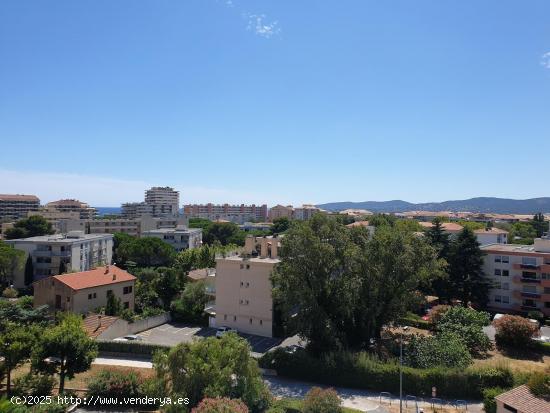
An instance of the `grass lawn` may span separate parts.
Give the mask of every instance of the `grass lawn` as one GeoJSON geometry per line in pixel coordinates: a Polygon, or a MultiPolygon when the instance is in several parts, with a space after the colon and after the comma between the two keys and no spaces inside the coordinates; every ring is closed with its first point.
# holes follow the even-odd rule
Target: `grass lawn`
{"type": "Polygon", "coordinates": [[[512,354],[508,353],[504,353],[495,349],[488,352],[488,358],[478,359],[474,360],[474,365],[478,366],[491,365],[489,366],[502,365],[507,366],[515,371],[519,371],[550,370],[550,356],[545,355],[530,350],[527,352],[522,353],[520,352],[512,354]]]}
{"type": "MultiPolygon", "coordinates": [[[[115,366],[95,365],[93,364],[89,370],[82,373],[76,374],[74,378],[70,380],[66,379],[65,387],[73,389],[86,389],[87,385],[88,379],[103,370],[122,372],[127,372],[132,371],[138,373],[144,378],[152,377],[155,373],[153,369],[141,368],[135,368],[115,366]]],[[[29,372],[30,364],[27,364],[20,367],[12,373],[12,380],[29,372]]]]}

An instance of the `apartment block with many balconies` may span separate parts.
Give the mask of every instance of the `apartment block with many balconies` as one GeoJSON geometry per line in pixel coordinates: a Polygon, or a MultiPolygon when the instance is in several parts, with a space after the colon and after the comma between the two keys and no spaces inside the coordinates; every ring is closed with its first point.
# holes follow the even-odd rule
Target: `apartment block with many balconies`
{"type": "Polygon", "coordinates": [[[151,206],[152,210],[152,215],[156,217],[177,216],[179,215],[179,192],[170,187],[153,187],[145,191],[145,203],[151,206]]]}
{"type": "Polygon", "coordinates": [[[213,221],[220,220],[225,220],[239,224],[256,221],[265,222],[267,219],[268,212],[266,204],[260,206],[255,204],[249,205],[231,205],[227,204],[219,205],[210,204],[204,204],[184,205],[184,215],[188,218],[201,218],[213,221]]]}
{"type": "Polygon", "coordinates": [[[40,202],[39,198],[33,195],[5,194],[0,194],[0,219],[18,220],[27,217],[28,212],[38,210],[40,206],[40,202]]]}
{"type": "MultiPolygon", "coordinates": [[[[6,242],[15,248],[24,251],[26,255],[31,257],[33,265],[33,281],[71,271],[86,271],[101,265],[111,264],[113,244],[113,234],[85,234],[81,231],[74,231],[66,234],[60,234],[39,236],[22,239],[7,240],[6,242]]],[[[32,280],[25,280],[25,268],[19,268],[15,273],[12,281],[15,287],[22,288],[32,280]]]]}
{"type": "Polygon", "coordinates": [[[500,244],[491,244],[480,247],[485,254],[484,262],[484,272],[488,280],[492,285],[489,295],[489,308],[499,312],[525,314],[531,311],[540,311],[546,316],[550,316],[550,237],[543,237],[535,240],[534,245],[500,244]]]}

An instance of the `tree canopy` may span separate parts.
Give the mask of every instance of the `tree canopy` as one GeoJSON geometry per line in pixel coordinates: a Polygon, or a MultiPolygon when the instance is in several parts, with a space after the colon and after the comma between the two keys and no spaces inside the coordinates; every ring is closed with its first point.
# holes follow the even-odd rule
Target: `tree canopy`
{"type": "Polygon", "coordinates": [[[52,227],[52,224],[43,217],[38,215],[34,215],[27,218],[22,219],[16,222],[13,228],[10,228],[5,231],[5,239],[11,239],[26,238],[31,237],[52,234],[55,232],[52,227]]]}
{"type": "Polygon", "coordinates": [[[115,253],[117,265],[125,267],[131,262],[140,267],[148,267],[169,266],[173,263],[176,253],[172,246],[158,238],[154,237],[147,237],[139,238],[127,236],[117,236],[115,253]]]}
{"type": "Polygon", "coordinates": [[[274,295],[288,322],[292,322],[300,335],[308,340],[310,350],[321,352],[344,348],[361,348],[366,346],[371,338],[379,338],[382,327],[402,316],[417,298],[416,290],[427,279],[440,271],[435,251],[428,243],[409,232],[386,225],[379,226],[371,240],[365,228],[349,229],[334,220],[319,214],[308,221],[298,223],[288,231],[282,242],[280,253],[281,261],[276,267],[273,275],[274,295]]]}
{"type": "Polygon", "coordinates": [[[22,266],[25,254],[23,251],[16,249],[12,246],[0,240],[0,286],[8,285],[12,283],[14,274],[17,269],[22,266]]]}

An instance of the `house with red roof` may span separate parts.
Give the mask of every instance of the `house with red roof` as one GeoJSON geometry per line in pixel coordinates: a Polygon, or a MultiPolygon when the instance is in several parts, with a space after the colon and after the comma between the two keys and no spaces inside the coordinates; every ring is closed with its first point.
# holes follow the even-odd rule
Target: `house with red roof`
{"type": "Polygon", "coordinates": [[[48,305],[52,311],[70,311],[76,313],[83,313],[92,312],[101,307],[106,307],[108,297],[111,293],[121,301],[122,308],[134,310],[134,303],[135,277],[126,271],[112,265],[106,265],[87,271],[57,275],[39,280],[34,283],[34,306],[48,305]]]}

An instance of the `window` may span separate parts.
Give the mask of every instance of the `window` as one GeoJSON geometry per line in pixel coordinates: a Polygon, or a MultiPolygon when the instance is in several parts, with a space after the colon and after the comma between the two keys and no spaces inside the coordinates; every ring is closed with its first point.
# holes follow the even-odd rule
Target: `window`
{"type": "Polygon", "coordinates": [[[504,282],[504,283],[501,284],[501,289],[505,290],[509,290],[509,283],[504,282]]]}
{"type": "Polygon", "coordinates": [[[263,325],[263,320],[260,320],[259,323],[261,325],[263,325]]]}
{"type": "Polygon", "coordinates": [[[494,298],[494,302],[499,303],[501,302],[501,297],[500,295],[496,295],[494,298]]]}
{"type": "Polygon", "coordinates": [[[537,291],[536,286],[528,285],[524,285],[522,289],[523,292],[532,293],[536,293],[537,291]]]}
{"type": "Polygon", "coordinates": [[[544,289],[544,293],[546,294],[550,294],[550,287],[545,287],[544,289]]]}
{"type": "Polygon", "coordinates": [[[497,255],[494,257],[494,262],[499,262],[500,264],[501,260],[501,256],[497,255]]]}
{"type": "Polygon", "coordinates": [[[132,293],[132,286],[128,286],[123,288],[123,294],[128,294],[132,293]]]}
{"type": "Polygon", "coordinates": [[[248,283],[250,282],[246,282],[246,288],[248,288],[250,284],[248,283]]]}
{"type": "Polygon", "coordinates": [[[234,323],[235,322],[237,321],[237,317],[235,315],[233,318],[234,323]]]}
{"type": "Polygon", "coordinates": [[[92,299],[93,295],[92,294],[88,294],[88,298],[89,300],[92,299]]]}
{"type": "Polygon", "coordinates": [[[534,272],[523,271],[522,273],[522,277],[524,278],[531,279],[537,279],[536,273],[534,272]]]}
{"type": "Polygon", "coordinates": [[[250,264],[247,264],[246,267],[246,269],[250,269],[250,264]]]}
{"type": "Polygon", "coordinates": [[[93,297],[94,299],[97,298],[97,293],[93,293],[93,297]]]}
{"type": "Polygon", "coordinates": [[[129,302],[124,302],[123,307],[124,305],[124,309],[128,309],[129,307],[129,302]]]}
{"type": "Polygon", "coordinates": [[[550,302],[545,302],[545,308],[550,308],[550,302]]]}
{"type": "Polygon", "coordinates": [[[107,298],[112,294],[113,294],[113,291],[111,290],[107,290],[106,294],[107,298]]]}
{"type": "Polygon", "coordinates": [[[68,302],[70,302],[70,298],[68,295],[66,298],[67,303],[68,302]]]}
{"type": "Polygon", "coordinates": [[[242,287],[243,287],[244,284],[242,280],[240,283],[241,288],[242,287]]]}
{"type": "Polygon", "coordinates": [[[508,304],[510,303],[509,296],[502,296],[502,302],[508,304]]]}
{"type": "Polygon", "coordinates": [[[507,256],[502,256],[502,263],[509,263],[509,257],[507,256]]]}
{"type": "Polygon", "coordinates": [[[224,314],[224,321],[227,320],[227,314],[224,314]]]}
{"type": "Polygon", "coordinates": [[[240,264],[240,269],[244,269],[244,264],[240,264]]]}
{"type": "Polygon", "coordinates": [[[251,317],[249,320],[249,324],[252,324],[253,321],[251,317]]]}
{"type": "Polygon", "coordinates": [[[522,257],[522,265],[535,266],[536,266],[536,258],[532,257],[522,257]]]}
{"type": "Polygon", "coordinates": [[[499,269],[495,269],[494,271],[494,275],[496,276],[500,276],[501,274],[501,270],[499,269]]]}
{"type": "Polygon", "coordinates": [[[509,270],[502,270],[502,276],[507,276],[505,277],[509,276],[509,270]]]}
{"type": "Polygon", "coordinates": [[[544,279],[550,279],[550,274],[548,273],[541,273],[541,278],[544,279]]]}

